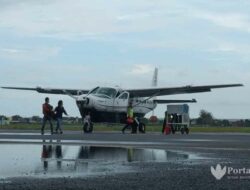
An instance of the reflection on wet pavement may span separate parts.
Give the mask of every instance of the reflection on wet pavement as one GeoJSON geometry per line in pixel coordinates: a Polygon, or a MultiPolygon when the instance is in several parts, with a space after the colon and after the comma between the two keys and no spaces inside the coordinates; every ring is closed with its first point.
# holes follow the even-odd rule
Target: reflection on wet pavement
{"type": "MultiPolygon", "coordinates": [[[[186,160],[190,158],[189,154],[175,152],[155,149],[142,149],[128,148],[106,147],[84,146],[51,145],[49,144],[39,145],[20,145],[0,144],[1,153],[0,178],[17,177],[78,177],[92,175],[106,175],[110,173],[125,172],[132,171],[132,167],[127,163],[134,162],[164,162],[171,161],[186,160]]],[[[50,140],[45,143],[51,142],[50,140]]]]}

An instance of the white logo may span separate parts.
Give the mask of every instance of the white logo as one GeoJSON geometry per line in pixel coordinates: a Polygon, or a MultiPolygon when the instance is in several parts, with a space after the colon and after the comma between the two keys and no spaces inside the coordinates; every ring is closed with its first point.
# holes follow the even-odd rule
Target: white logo
{"type": "Polygon", "coordinates": [[[217,180],[221,180],[223,178],[227,171],[227,167],[226,166],[222,169],[221,165],[219,164],[217,164],[216,169],[213,167],[211,167],[211,172],[213,175],[217,180]]]}

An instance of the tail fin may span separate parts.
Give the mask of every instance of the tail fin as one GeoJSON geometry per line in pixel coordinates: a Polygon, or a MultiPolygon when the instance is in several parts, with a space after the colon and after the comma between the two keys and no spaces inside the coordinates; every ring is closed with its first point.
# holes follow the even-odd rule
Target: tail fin
{"type": "Polygon", "coordinates": [[[157,87],[158,83],[158,68],[155,68],[153,77],[152,84],[153,87],[157,87]]]}
{"type": "MultiPolygon", "coordinates": [[[[158,68],[155,68],[153,77],[152,82],[152,87],[157,87],[158,83],[158,68]]],[[[153,97],[153,99],[152,97],[153,101],[156,101],[157,97],[153,97]]],[[[154,109],[152,112],[152,116],[154,116],[154,109]]]]}

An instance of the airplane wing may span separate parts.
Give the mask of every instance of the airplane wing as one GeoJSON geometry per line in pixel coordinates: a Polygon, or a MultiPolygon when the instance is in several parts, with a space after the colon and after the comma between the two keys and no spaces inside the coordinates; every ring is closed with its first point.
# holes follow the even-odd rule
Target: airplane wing
{"type": "Polygon", "coordinates": [[[160,96],[169,95],[182,94],[197,93],[208,92],[212,91],[212,89],[226,88],[233,87],[239,87],[244,85],[242,84],[228,84],[224,85],[217,85],[199,86],[187,86],[181,87],[163,88],[158,88],[140,89],[129,89],[125,91],[129,92],[131,97],[149,97],[160,96]]]}
{"type": "Polygon", "coordinates": [[[179,103],[196,103],[197,102],[196,99],[188,100],[160,100],[156,99],[158,100],[154,100],[153,99],[154,103],[160,104],[164,104],[179,103]]]}
{"type": "Polygon", "coordinates": [[[35,88],[17,87],[1,87],[4,89],[22,90],[25,90],[36,91],[40,93],[55,94],[70,95],[75,96],[79,95],[86,94],[90,91],[89,90],[73,89],[64,89],[48,88],[43,88],[39,87],[35,88]]]}

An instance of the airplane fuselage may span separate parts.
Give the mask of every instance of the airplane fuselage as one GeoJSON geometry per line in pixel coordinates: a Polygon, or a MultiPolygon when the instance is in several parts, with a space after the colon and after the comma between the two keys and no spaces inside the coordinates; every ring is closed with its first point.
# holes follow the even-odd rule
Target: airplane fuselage
{"type": "Polygon", "coordinates": [[[132,103],[134,112],[134,116],[141,118],[151,111],[155,109],[157,105],[153,101],[142,98],[130,97],[129,93],[118,88],[97,87],[86,95],[79,96],[76,101],[78,107],[81,114],[83,118],[90,112],[92,121],[95,122],[121,123],[126,123],[127,111],[129,103],[132,103]]]}

